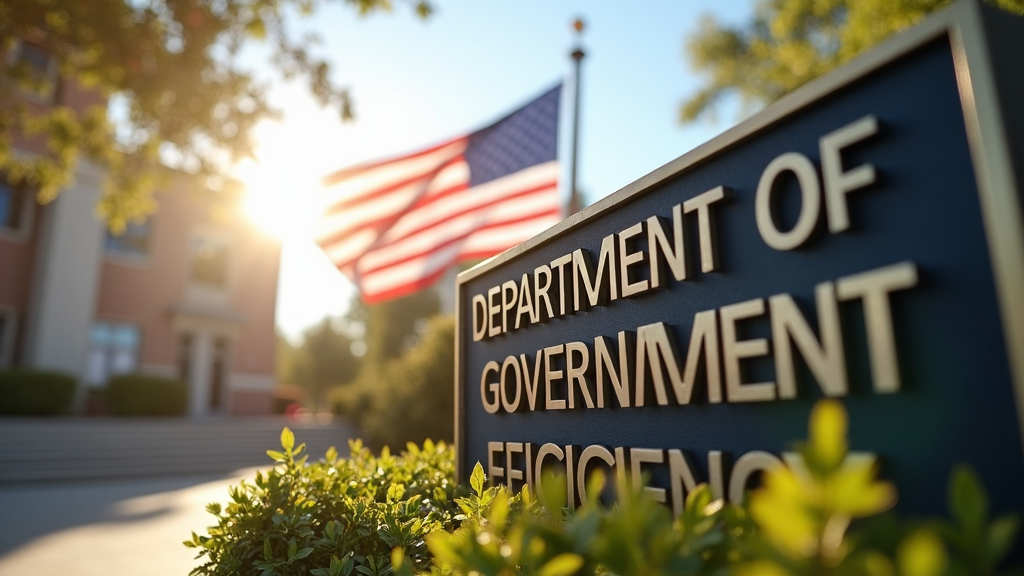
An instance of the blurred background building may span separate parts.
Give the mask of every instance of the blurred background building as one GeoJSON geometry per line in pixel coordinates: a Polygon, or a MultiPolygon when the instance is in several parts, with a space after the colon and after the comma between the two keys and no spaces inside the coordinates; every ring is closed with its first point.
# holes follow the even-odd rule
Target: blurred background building
{"type": "MultiPolygon", "coordinates": [[[[78,378],[77,409],[84,409],[88,388],[102,388],[111,376],[130,372],[177,378],[188,383],[189,415],[270,414],[274,386],[274,320],[281,242],[256,229],[243,214],[237,202],[218,202],[219,210],[211,210],[211,194],[190,188],[189,180],[173,173],[156,198],[159,208],[147,221],[130,223],[122,235],[113,235],[95,212],[103,174],[84,160],[78,164],[73,185],[48,204],[38,204],[33,186],[0,177],[0,366],[60,371],[78,378]]],[[[47,82],[38,90],[18,90],[28,107],[66,106],[78,111],[102,101],[99,95],[58,74],[55,60],[43,45],[21,40],[6,58],[21,63],[47,82]]],[[[45,139],[15,136],[15,153],[29,156],[47,153],[45,139]]]]}

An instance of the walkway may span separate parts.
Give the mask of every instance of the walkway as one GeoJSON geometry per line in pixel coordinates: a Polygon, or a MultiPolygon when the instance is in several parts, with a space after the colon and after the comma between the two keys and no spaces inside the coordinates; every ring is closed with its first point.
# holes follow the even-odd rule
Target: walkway
{"type": "Polygon", "coordinates": [[[205,512],[206,503],[215,501],[227,503],[229,486],[254,475],[254,468],[223,477],[203,476],[52,483],[39,486],[0,486],[0,574],[11,576],[186,576],[199,562],[194,559],[195,551],[184,547],[181,542],[189,538],[192,531],[202,534],[214,518],[205,512]]]}
{"type": "Polygon", "coordinates": [[[195,551],[180,544],[194,531],[201,534],[214,518],[204,511],[207,503],[228,501],[228,486],[254,475],[255,467],[271,464],[265,450],[278,448],[281,429],[286,425],[295,432],[296,442],[309,444],[311,460],[321,456],[333,444],[343,456],[355,429],[343,423],[301,422],[279,418],[246,418],[213,420],[26,419],[2,418],[0,422],[0,573],[4,576],[186,576],[196,564],[195,551]]]}

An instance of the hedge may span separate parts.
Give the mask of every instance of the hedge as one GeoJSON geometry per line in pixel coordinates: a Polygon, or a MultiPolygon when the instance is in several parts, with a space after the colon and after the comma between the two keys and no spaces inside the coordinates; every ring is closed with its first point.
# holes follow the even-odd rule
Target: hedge
{"type": "Polygon", "coordinates": [[[415,574],[501,576],[695,575],[718,576],[852,575],[871,576],[959,576],[1015,573],[1000,566],[1017,540],[1018,518],[1012,515],[991,519],[986,495],[976,475],[964,466],[952,471],[948,502],[951,519],[905,519],[893,512],[896,487],[878,479],[875,461],[847,457],[846,412],[837,401],[822,401],[811,412],[810,440],[798,447],[805,466],[799,472],[783,466],[766,472],[763,487],[750,493],[743,505],[714,500],[706,484],[691,490],[678,517],[620,476],[617,503],[609,507],[600,501],[605,479],[597,472],[588,481],[589,500],[574,510],[566,507],[565,480],[549,475],[536,495],[526,488],[515,494],[503,486],[486,488],[483,468],[477,463],[468,486],[453,485],[453,452],[443,443],[412,444],[397,458],[386,449],[376,458],[358,443],[350,444],[351,458],[339,460],[333,447],[319,462],[309,464],[288,428],[282,434],[282,451],[268,451],[276,466],[231,490],[227,507],[212,504],[206,509],[216,517],[216,525],[184,542],[206,561],[191,572],[193,576],[259,575],[264,576],[411,576],[415,574]]]}
{"type": "Polygon", "coordinates": [[[7,415],[44,416],[60,415],[68,412],[75,396],[76,379],[63,373],[15,369],[0,371],[0,414],[7,415]]]}
{"type": "Polygon", "coordinates": [[[180,416],[186,414],[188,395],[187,385],[183,381],[156,376],[132,374],[115,376],[108,382],[105,393],[106,406],[110,414],[117,416],[180,416]]]}

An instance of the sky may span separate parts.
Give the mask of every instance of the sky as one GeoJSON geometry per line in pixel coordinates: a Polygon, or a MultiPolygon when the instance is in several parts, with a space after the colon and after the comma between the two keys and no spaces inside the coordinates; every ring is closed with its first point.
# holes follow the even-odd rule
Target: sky
{"type": "MultiPolygon", "coordinates": [[[[296,342],[304,329],[326,316],[342,315],[356,290],[323,256],[308,233],[319,209],[315,201],[322,176],[361,161],[405,153],[488,125],[561,81],[565,81],[559,149],[563,167],[562,192],[566,197],[571,143],[572,62],[569,55],[577,41],[571,24],[578,16],[584,20],[579,154],[579,186],[588,204],[614,192],[724,131],[739,118],[734,106],[716,113],[716,118],[682,126],[678,120],[679,103],[702,87],[705,79],[690,69],[684,53],[685,41],[707,13],[724,23],[741,24],[751,17],[753,0],[652,0],[644,2],[533,0],[434,0],[436,11],[426,22],[414,16],[410,2],[397,1],[393,12],[362,17],[334,2],[302,25],[322,36],[323,43],[312,50],[333,63],[332,80],[352,91],[356,121],[343,124],[336,111],[320,109],[299,83],[275,82],[270,98],[285,112],[281,120],[257,127],[257,159],[239,166],[236,173],[250,188],[251,215],[283,240],[276,321],[283,335],[296,342]]],[[[256,63],[262,55],[258,49],[249,56],[256,63]]]]}

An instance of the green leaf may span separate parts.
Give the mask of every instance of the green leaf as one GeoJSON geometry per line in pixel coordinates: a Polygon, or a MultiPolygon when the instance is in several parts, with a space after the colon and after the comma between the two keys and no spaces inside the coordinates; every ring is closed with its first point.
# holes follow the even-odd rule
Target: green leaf
{"type": "Polygon", "coordinates": [[[288,427],[284,427],[281,434],[280,440],[281,444],[285,451],[290,451],[294,446],[295,440],[294,435],[288,427]]]}
{"type": "MultiPolygon", "coordinates": [[[[403,564],[404,558],[404,548],[400,546],[393,548],[391,554],[391,558],[392,566],[396,569],[401,569],[403,564]]],[[[408,444],[412,444],[411,442],[408,444]]]]}
{"type": "Polygon", "coordinates": [[[445,490],[439,486],[435,486],[432,493],[433,498],[436,503],[441,504],[446,503],[448,499],[445,490]]]}
{"type": "Polygon", "coordinates": [[[394,502],[400,500],[404,494],[405,490],[405,485],[398,483],[394,483],[389,486],[387,490],[386,497],[388,502],[394,502]]]}
{"type": "Polygon", "coordinates": [[[310,555],[314,550],[312,547],[306,547],[298,551],[289,558],[289,563],[302,559],[310,555]]]}
{"type": "Polygon", "coordinates": [[[332,446],[328,448],[325,457],[327,462],[334,464],[337,460],[338,454],[336,448],[332,446]]]}
{"type": "Polygon", "coordinates": [[[509,503],[507,494],[501,491],[494,499],[491,504],[488,514],[489,524],[500,527],[504,525],[509,513],[509,503]]]}
{"type": "Polygon", "coordinates": [[[542,481],[539,487],[538,496],[542,505],[550,511],[554,512],[562,509],[567,506],[567,488],[565,476],[551,471],[546,471],[541,474],[542,481]]]}
{"type": "Polygon", "coordinates": [[[271,560],[273,557],[271,546],[269,538],[265,537],[263,543],[263,556],[265,560],[271,560]]]}
{"type": "Polygon", "coordinates": [[[1019,525],[1017,516],[1004,516],[999,518],[989,526],[988,536],[986,544],[986,555],[990,565],[996,565],[1007,554],[1015,539],[1019,525]]]}
{"type": "Polygon", "coordinates": [[[345,564],[334,555],[332,555],[330,561],[329,576],[339,576],[345,564]]]}
{"type": "Polygon", "coordinates": [[[285,454],[281,452],[273,450],[267,450],[266,452],[269,457],[278,462],[282,462],[286,460],[285,454]]]}
{"type": "Polygon", "coordinates": [[[470,482],[471,486],[478,496],[482,496],[483,492],[485,480],[485,476],[483,468],[481,464],[477,462],[471,475],[470,482]]]}
{"type": "Polygon", "coordinates": [[[988,502],[982,485],[975,472],[969,466],[961,464],[954,469],[951,480],[948,494],[950,511],[959,526],[966,532],[971,535],[981,536],[988,514],[988,502]]]}
{"type": "Polygon", "coordinates": [[[564,553],[556,556],[541,567],[538,576],[568,576],[573,574],[583,566],[584,562],[583,557],[578,554],[568,553],[564,553]]]}
{"type": "Polygon", "coordinates": [[[342,572],[342,576],[349,576],[353,571],[355,565],[355,561],[351,552],[349,555],[344,558],[343,563],[342,572]]]}
{"type": "Polygon", "coordinates": [[[586,481],[586,490],[589,503],[593,504],[597,503],[606,485],[605,473],[600,469],[594,469],[589,475],[586,481]]]}
{"type": "Polygon", "coordinates": [[[897,553],[897,560],[901,576],[939,576],[945,569],[947,562],[946,552],[939,537],[931,532],[922,530],[910,535],[901,543],[897,553]]]}
{"type": "Polygon", "coordinates": [[[841,464],[846,455],[847,449],[847,416],[842,404],[835,400],[827,399],[818,401],[814,406],[810,418],[810,447],[814,456],[814,460],[822,466],[829,473],[841,464]]]}

